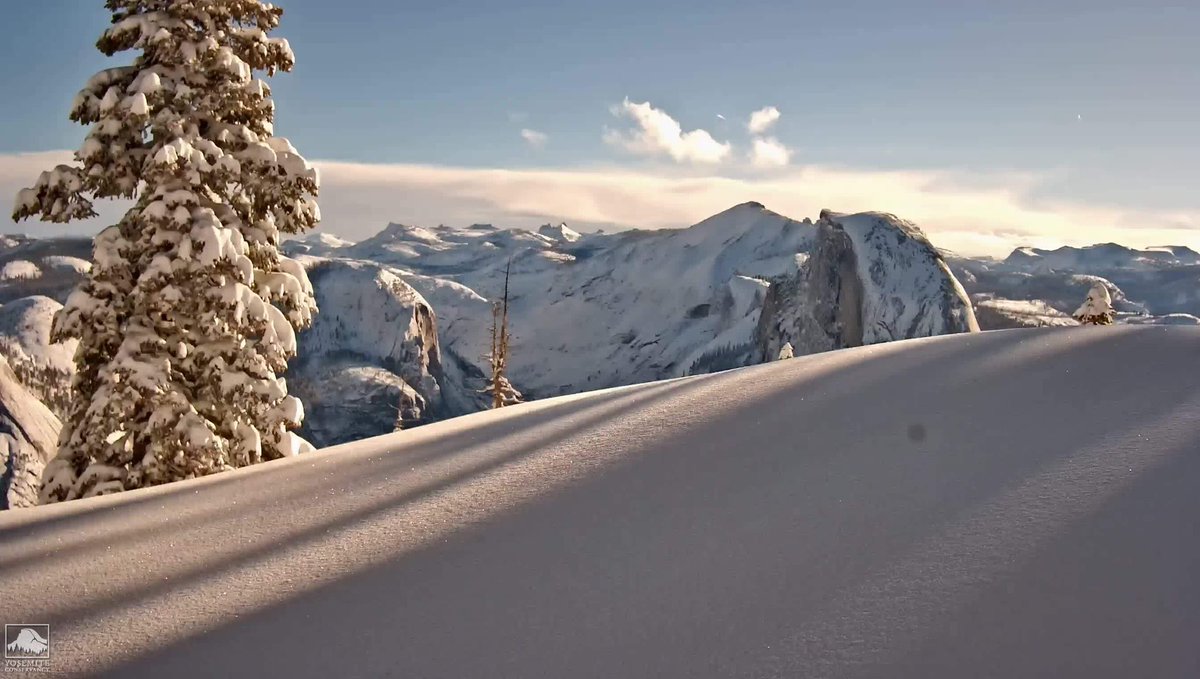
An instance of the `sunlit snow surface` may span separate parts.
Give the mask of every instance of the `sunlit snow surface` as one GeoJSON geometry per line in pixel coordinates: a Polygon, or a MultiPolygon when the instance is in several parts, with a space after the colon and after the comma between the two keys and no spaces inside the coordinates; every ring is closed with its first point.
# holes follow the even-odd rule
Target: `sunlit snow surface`
{"type": "Polygon", "coordinates": [[[729,372],[554,399],[466,417],[192,482],[0,515],[0,619],[52,624],[52,667],[63,674],[110,670],[123,676],[476,677],[1192,677],[1200,675],[1200,345],[1200,328],[1116,326],[995,332],[892,343],[781,361],[729,372]]]}

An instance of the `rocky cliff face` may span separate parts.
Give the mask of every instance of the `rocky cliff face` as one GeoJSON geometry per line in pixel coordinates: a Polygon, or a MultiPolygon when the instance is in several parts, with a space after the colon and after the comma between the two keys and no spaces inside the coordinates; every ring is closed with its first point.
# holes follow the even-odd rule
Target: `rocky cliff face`
{"type": "Polygon", "coordinates": [[[751,362],[766,361],[778,356],[783,345],[790,342],[796,356],[862,345],[861,299],[863,287],[857,276],[857,262],[852,242],[845,232],[826,223],[818,227],[817,244],[802,268],[790,275],[780,277],[773,281],[766,294],[756,334],[757,351],[751,362]]]}
{"type": "Polygon", "coordinates": [[[464,397],[460,384],[444,389],[445,379],[435,313],[428,303],[393,270],[375,263],[305,259],[320,308],[312,327],[299,335],[299,358],[290,368],[286,378],[306,406],[306,419],[302,434],[319,447],[393,431],[398,420],[407,427],[476,408],[461,403],[464,397]]]}
{"type": "Polygon", "coordinates": [[[57,417],[20,384],[6,360],[0,355],[0,510],[37,505],[41,474],[45,465],[55,454],[61,425],[57,417]]]}
{"type": "Polygon", "coordinates": [[[767,294],[757,330],[757,361],[775,358],[784,344],[791,343],[797,355],[909,338],[979,330],[969,298],[938,253],[916,226],[892,215],[877,213],[846,215],[825,211],[816,225],[817,241],[807,260],[797,272],[774,280],[767,294]]]}
{"type": "Polygon", "coordinates": [[[850,237],[855,249],[859,278],[863,286],[862,307],[863,343],[868,344],[910,338],[979,330],[969,297],[940,254],[916,225],[890,214],[872,212],[848,215],[823,210],[820,220],[842,230],[850,237]]]}

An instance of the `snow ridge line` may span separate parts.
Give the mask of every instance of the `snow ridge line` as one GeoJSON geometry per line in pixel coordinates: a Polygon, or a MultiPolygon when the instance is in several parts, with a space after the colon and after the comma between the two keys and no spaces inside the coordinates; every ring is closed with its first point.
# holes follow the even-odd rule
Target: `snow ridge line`
{"type": "MultiPolygon", "coordinates": [[[[226,619],[246,615],[350,574],[427,547],[459,531],[477,528],[497,515],[513,511],[546,493],[556,492],[628,456],[652,449],[656,422],[666,417],[685,420],[701,418],[701,404],[711,404],[716,396],[730,387],[729,379],[712,383],[703,376],[683,380],[631,389],[627,396],[585,417],[564,416],[561,429],[580,423],[579,429],[556,442],[536,443],[544,432],[515,436],[503,449],[521,448],[525,440],[535,440],[527,455],[374,514],[339,531],[326,531],[303,540],[289,540],[286,545],[231,567],[217,564],[190,569],[182,563],[168,574],[143,573],[144,581],[159,583],[149,595],[117,592],[78,611],[54,611],[49,617],[58,622],[56,657],[75,657],[64,665],[89,665],[93,671],[103,671],[152,650],[213,629],[226,619]],[[114,648],[104,642],[109,630],[135,624],[150,618],[161,621],[154,638],[142,638],[137,644],[114,648]],[[304,573],[312,577],[302,590],[278,578],[281,573],[304,573]],[[664,393],[687,387],[688,393],[672,398],[669,409],[653,405],[664,393]],[[187,577],[190,570],[205,576],[178,588],[168,586],[171,578],[187,577]],[[170,612],[182,606],[191,612],[185,622],[170,612]]],[[[33,596],[7,602],[15,611],[44,611],[33,596]]],[[[378,493],[395,493],[395,480],[384,478],[377,482],[378,493]]],[[[188,526],[178,537],[180,543],[194,543],[185,533],[202,530],[188,526]]],[[[750,370],[735,381],[752,382],[758,379],[750,370]]],[[[128,554],[110,553],[126,562],[128,554]]]]}

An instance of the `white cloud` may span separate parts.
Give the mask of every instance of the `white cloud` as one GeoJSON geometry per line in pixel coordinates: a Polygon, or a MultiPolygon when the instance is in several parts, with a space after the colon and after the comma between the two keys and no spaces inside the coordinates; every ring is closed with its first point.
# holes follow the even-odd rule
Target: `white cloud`
{"type": "Polygon", "coordinates": [[[525,128],[520,131],[521,137],[531,146],[539,149],[544,147],[548,141],[549,137],[544,133],[531,129],[525,128]]]}
{"type": "Polygon", "coordinates": [[[635,103],[625,99],[621,105],[613,107],[612,112],[615,116],[631,118],[637,129],[625,131],[606,130],[604,136],[605,142],[636,154],[648,156],[667,156],[679,163],[716,164],[730,156],[731,144],[717,142],[708,131],[700,129],[684,132],[680,123],[663,111],[655,108],[649,102],[635,103]]]}
{"type": "Polygon", "coordinates": [[[754,138],[750,156],[751,162],[757,168],[776,168],[786,166],[790,161],[792,151],[775,138],[754,138]]]}
{"type": "Polygon", "coordinates": [[[747,128],[751,134],[760,135],[766,132],[781,116],[780,110],[773,106],[768,106],[756,111],[752,113],[748,122],[747,128]]]}
{"type": "MultiPolygon", "coordinates": [[[[907,218],[924,228],[936,245],[965,253],[1004,255],[1017,245],[1051,246],[1082,245],[1111,241],[1137,247],[1170,243],[1200,248],[1200,207],[1184,212],[1141,211],[1108,206],[1034,200],[1042,181],[1038,175],[980,175],[949,172],[860,170],[814,166],[793,166],[767,176],[736,177],[699,176],[685,172],[654,172],[615,168],[511,170],[316,161],[322,177],[321,204],[324,220],[322,230],[356,240],[370,236],[390,221],[421,224],[489,222],[504,226],[528,227],[559,219],[580,227],[684,227],[740,202],[756,200],[792,218],[815,217],[823,207],[844,212],[882,210],[907,218]]],[[[100,225],[116,221],[121,205],[101,207],[104,219],[65,227],[31,222],[16,226],[6,221],[17,189],[32,184],[40,171],[71,159],[68,152],[0,156],[0,227],[42,235],[94,233],[100,225]]]]}

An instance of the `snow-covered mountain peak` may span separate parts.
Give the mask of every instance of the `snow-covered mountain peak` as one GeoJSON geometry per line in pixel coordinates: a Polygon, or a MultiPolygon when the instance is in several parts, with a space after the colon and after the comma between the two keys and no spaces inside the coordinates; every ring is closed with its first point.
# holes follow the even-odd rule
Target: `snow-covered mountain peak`
{"type": "Polygon", "coordinates": [[[302,239],[307,242],[321,245],[330,248],[340,248],[355,244],[354,242],[341,238],[337,235],[325,232],[315,232],[302,239]]]}
{"type": "Polygon", "coordinates": [[[574,243],[582,238],[581,234],[568,227],[567,223],[561,223],[556,226],[549,224],[543,225],[538,229],[538,233],[559,242],[570,243],[574,243]]]}

